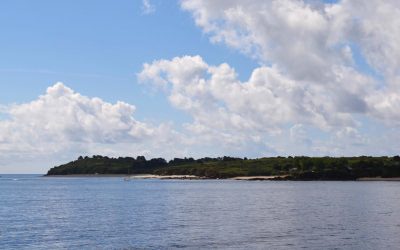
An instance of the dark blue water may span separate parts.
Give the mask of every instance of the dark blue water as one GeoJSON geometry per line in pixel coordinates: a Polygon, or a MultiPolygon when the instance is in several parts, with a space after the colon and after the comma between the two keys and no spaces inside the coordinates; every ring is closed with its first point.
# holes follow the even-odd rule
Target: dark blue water
{"type": "Polygon", "coordinates": [[[98,248],[102,249],[135,248],[163,249],[167,248],[280,249],[400,249],[400,182],[294,182],[207,180],[134,180],[128,183],[121,178],[47,178],[27,176],[9,176],[3,175],[0,179],[0,249],[21,249],[98,248]]]}

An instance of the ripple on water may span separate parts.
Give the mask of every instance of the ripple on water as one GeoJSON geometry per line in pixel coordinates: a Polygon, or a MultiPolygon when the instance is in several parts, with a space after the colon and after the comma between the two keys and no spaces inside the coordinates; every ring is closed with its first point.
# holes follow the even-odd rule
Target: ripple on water
{"type": "Polygon", "coordinates": [[[0,248],[195,248],[230,248],[235,249],[252,248],[291,249],[295,248],[318,249],[334,248],[347,249],[392,249],[400,246],[400,194],[398,190],[400,183],[342,182],[251,182],[220,180],[191,181],[187,180],[137,180],[125,183],[121,178],[21,178],[15,177],[0,181],[0,248]],[[11,179],[22,179],[15,182],[11,179]]]}

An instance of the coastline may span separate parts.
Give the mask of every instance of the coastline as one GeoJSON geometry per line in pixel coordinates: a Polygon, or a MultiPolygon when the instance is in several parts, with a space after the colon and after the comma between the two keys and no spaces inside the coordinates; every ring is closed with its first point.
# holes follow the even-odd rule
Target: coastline
{"type": "MultiPolygon", "coordinates": [[[[61,177],[70,178],[101,178],[105,177],[124,178],[128,177],[131,179],[183,179],[194,180],[215,179],[219,178],[214,178],[202,177],[194,175],[166,175],[144,174],[127,175],[125,174],[75,174],[69,175],[45,175],[41,177],[50,177],[63,178],[61,177]]],[[[226,180],[245,180],[249,181],[256,180],[279,180],[279,178],[284,178],[288,176],[281,176],[275,175],[273,176],[239,176],[230,178],[226,178],[226,180]]]]}
{"type": "Polygon", "coordinates": [[[143,174],[137,174],[133,175],[119,174],[72,174],[68,175],[45,175],[41,177],[48,177],[53,178],[51,177],[62,178],[62,177],[69,178],[101,178],[105,177],[108,178],[112,177],[117,178],[123,178],[128,177],[131,179],[206,179],[206,178],[193,175],[165,175],[143,174]]]}
{"type": "MultiPolygon", "coordinates": [[[[211,178],[203,177],[192,175],[165,175],[143,174],[128,175],[124,174],[74,174],[70,175],[45,175],[40,177],[70,178],[124,178],[128,177],[131,179],[179,179],[194,180],[215,179],[219,178],[211,178]]],[[[254,181],[259,180],[280,181],[284,180],[291,181],[285,177],[291,177],[287,175],[275,175],[273,176],[241,176],[226,178],[226,180],[237,180],[254,181]]],[[[400,181],[400,177],[382,178],[384,177],[361,177],[363,178],[358,178],[352,181],[400,181]]],[[[303,181],[301,180],[292,180],[295,181],[303,181]]]]}
{"type": "MultiPolygon", "coordinates": [[[[61,177],[70,178],[88,178],[86,177],[95,178],[111,177],[118,178],[123,178],[128,177],[131,179],[191,179],[195,180],[200,179],[213,179],[215,178],[210,178],[193,175],[166,175],[144,174],[137,174],[133,175],[119,174],[71,174],[67,175],[45,175],[41,177],[50,177],[63,178],[61,177]]],[[[287,176],[278,176],[239,176],[225,179],[230,180],[272,180],[280,177],[283,178],[287,176]]]]}
{"type": "Polygon", "coordinates": [[[129,175],[121,174],[70,174],[66,175],[44,175],[40,177],[57,177],[55,178],[64,177],[72,178],[89,177],[99,177],[97,178],[106,177],[125,177],[129,175]]]}

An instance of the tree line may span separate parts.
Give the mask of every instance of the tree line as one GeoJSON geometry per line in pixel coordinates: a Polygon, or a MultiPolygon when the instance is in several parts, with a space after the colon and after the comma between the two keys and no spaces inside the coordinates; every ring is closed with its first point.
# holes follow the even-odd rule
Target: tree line
{"type": "Polygon", "coordinates": [[[400,177],[400,156],[388,157],[385,156],[381,157],[361,156],[357,157],[309,157],[305,156],[285,157],[267,157],[255,159],[240,158],[227,156],[219,157],[206,157],[198,159],[191,158],[175,158],[168,161],[162,158],[154,158],[147,160],[144,156],[111,158],[106,156],[94,155],[92,157],[84,156],[77,157],[78,159],[62,165],[53,167],[48,171],[47,175],[96,174],[148,174],[171,175],[194,175],[209,178],[227,178],[239,176],[255,176],[276,175],[287,176],[286,179],[299,180],[351,180],[363,177],[400,177]]]}

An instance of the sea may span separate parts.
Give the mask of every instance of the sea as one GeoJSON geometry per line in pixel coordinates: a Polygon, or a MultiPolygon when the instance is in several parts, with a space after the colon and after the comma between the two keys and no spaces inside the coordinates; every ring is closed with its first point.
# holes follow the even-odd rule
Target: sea
{"type": "Polygon", "coordinates": [[[178,248],[197,249],[400,249],[400,182],[312,181],[249,181],[227,180],[178,180],[136,179],[126,182],[122,177],[76,178],[51,178],[34,175],[1,175],[0,180],[0,249],[174,249],[178,248]]]}

